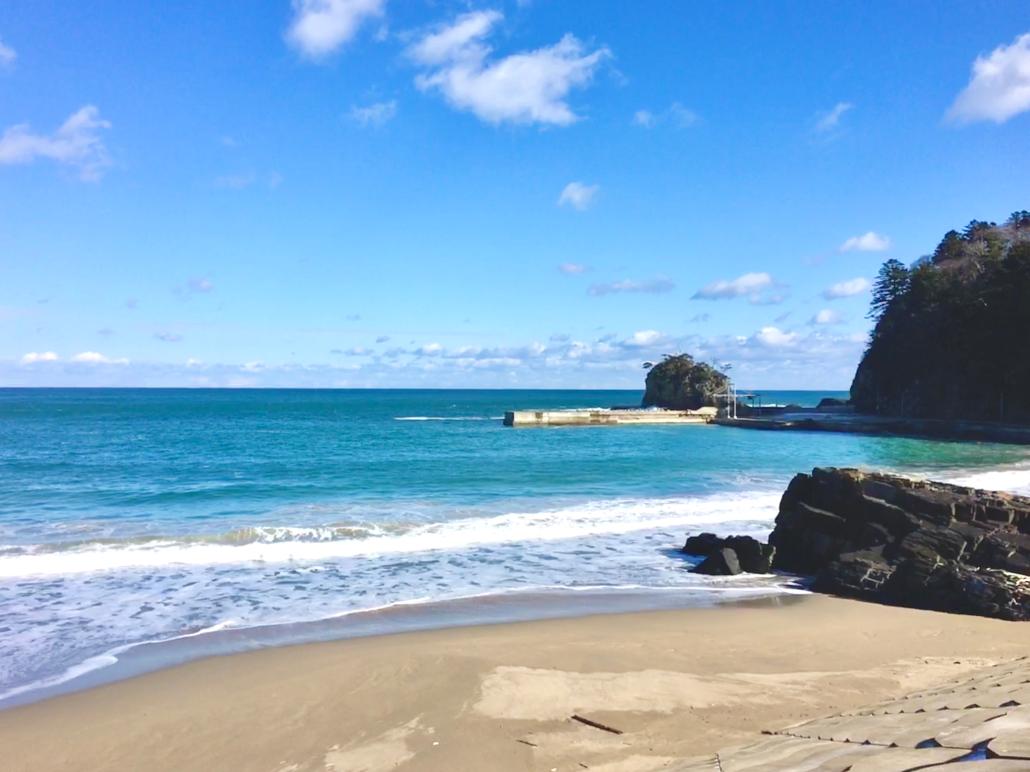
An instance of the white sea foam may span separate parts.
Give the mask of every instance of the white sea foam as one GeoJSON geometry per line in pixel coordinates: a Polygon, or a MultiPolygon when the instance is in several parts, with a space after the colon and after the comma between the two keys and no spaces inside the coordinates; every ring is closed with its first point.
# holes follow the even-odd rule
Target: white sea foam
{"type": "Polygon", "coordinates": [[[989,490],[1003,491],[1023,495],[1030,495],[1030,468],[1003,468],[994,470],[964,473],[951,477],[947,477],[945,481],[958,485],[989,490]]]}
{"type": "Polygon", "coordinates": [[[779,493],[756,492],[692,498],[652,499],[618,499],[592,502],[534,512],[518,512],[489,517],[472,517],[411,527],[392,533],[374,529],[352,534],[350,528],[326,528],[262,527],[253,529],[254,540],[243,543],[182,542],[171,539],[124,543],[87,544],[57,552],[0,556],[0,577],[55,576],[133,568],[181,566],[209,566],[256,562],[277,563],[406,554],[520,542],[544,542],[590,536],[611,535],[651,529],[725,524],[742,521],[773,521],[779,497],[779,493]]]}

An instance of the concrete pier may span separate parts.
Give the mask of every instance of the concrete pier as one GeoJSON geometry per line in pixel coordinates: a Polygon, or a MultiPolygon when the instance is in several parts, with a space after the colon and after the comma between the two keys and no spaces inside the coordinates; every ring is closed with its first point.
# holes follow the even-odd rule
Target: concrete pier
{"type": "Polygon", "coordinates": [[[716,416],[716,408],[704,408],[694,411],[627,409],[597,409],[546,410],[521,410],[505,411],[504,426],[519,427],[575,426],[651,425],[656,424],[710,424],[716,416]]]}

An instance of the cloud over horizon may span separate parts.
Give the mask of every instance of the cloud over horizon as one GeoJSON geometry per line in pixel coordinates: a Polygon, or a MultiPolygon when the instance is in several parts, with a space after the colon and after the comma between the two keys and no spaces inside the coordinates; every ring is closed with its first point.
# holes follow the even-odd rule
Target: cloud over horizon
{"type": "Polygon", "coordinates": [[[656,278],[640,281],[628,279],[605,283],[595,283],[589,287],[588,294],[592,296],[602,296],[623,293],[636,293],[659,294],[672,291],[676,286],[674,282],[666,277],[656,277],[656,278]]]}

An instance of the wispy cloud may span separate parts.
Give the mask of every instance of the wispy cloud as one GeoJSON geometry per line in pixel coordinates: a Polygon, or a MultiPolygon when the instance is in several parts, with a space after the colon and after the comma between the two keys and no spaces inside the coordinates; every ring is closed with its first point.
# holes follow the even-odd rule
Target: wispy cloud
{"type": "Polygon", "coordinates": [[[184,300],[188,300],[192,296],[198,294],[206,294],[211,293],[214,289],[214,283],[207,277],[198,276],[189,278],[186,282],[173,288],[174,293],[184,300]]]}
{"type": "Polygon", "coordinates": [[[651,279],[638,281],[627,279],[606,283],[595,283],[589,287],[588,294],[592,296],[602,296],[623,293],[636,293],[659,294],[672,291],[676,285],[672,280],[665,277],[658,277],[651,279]]]}
{"type": "Polygon", "coordinates": [[[377,128],[384,125],[395,117],[397,112],[397,100],[388,100],[361,106],[356,105],[351,108],[350,113],[351,119],[360,126],[377,128]]]}
{"type": "Polygon", "coordinates": [[[838,128],[843,117],[846,113],[854,109],[854,105],[850,102],[842,101],[836,104],[833,108],[819,115],[815,124],[814,129],[816,133],[825,134],[829,133],[838,128]]]}
{"type": "Polygon", "coordinates": [[[784,295],[767,293],[776,285],[771,275],[765,272],[751,272],[730,280],[718,280],[709,284],[695,292],[691,299],[698,300],[728,300],[740,298],[747,298],[752,304],[761,305],[778,303],[785,299],[784,295]]]}
{"type": "Polygon", "coordinates": [[[559,264],[558,268],[559,272],[568,275],[580,275],[586,272],[588,268],[585,264],[570,262],[559,264]]]}
{"type": "Polygon", "coordinates": [[[21,364],[28,365],[43,362],[55,362],[59,360],[58,355],[52,351],[45,351],[43,352],[29,352],[23,355],[20,360],[21,364]]]}
{"type": "Polygon", "coordinates": [[[815,313],[809,321],[810,325],[822,326],[839,324],[844,321],[840,313],[832,309],[821,309],[815,313]]]}
{"type": "Polygon", "coordinates": [[[822,297],[828,300],[840,299],[858,295],[868,290],[871,286],[869,280],[863,277],[860,277],[833,284],[822,292],[822,297]]]}
{"type": "Polygon", "coordinates": [[[972,73],[969,83],[957,97],[946,114],[948,120],[961,124],[987,120],[1000,124],[1019,114],[1030,110],[1030,32],[1019,36],[1008,46],[1000,45],[987,56],[978,56],[972,66],[972,73]]]}
{"type": "Polygon", "coordinates": [[[11,47],[5,44],[1,38],[0,40],[0,67],[4,67],[12,65],[15,61],[17,57],[17,52],[11,47]]]}
{"type": "Polygon", "coordinates": [[[111,358],[99,352],[93,351],[85,351],[75,355],[71,358],[71,362],[95,365],[128,365],[130,361],[126,358],[111,358]]]}
{"type": "Polygon", "coordinates": [[[181,342],[183,338],[178,334],[170,332],[158,332],[153,336],[158,340],[165,342],[172,343],[181,342]]]}
{"type": "Polygon", "coordinates": [[[662,124],[666,124],[675,128],[688,128],[697,124],[700,119],[697,113],[678,102],[673,102],[669,107],[662,111],[656,112],[649,109],[640,109],[635,112],[632,119],[634,125],[647,129],[654,128],[662,124]]]}
{"type": "Polygon", "coordinates": [[[223,175],[215,178],[214,183],[215,187],[233,190],[241,190],[250,187],[259,180],[255,172],[245,172],[243,173],[223,175]]]}
{"type": "Polygon", "coordinates": [[[861,235],[850,237],[843,242],[839,248],[839,252],[860,251],[884,251],[890,248],[891,242],[889,238],[871,231],[861,235]]]}
{"type": "Polygon", "coordinates": [[[286,35],[287,41],[296,49],[309,58],[322,58],[338,51],[354,37],[365,22],[383,15],[387,0],[293,0],[293,17],[286,35]]]}
{"type": "Polygon", "coordinates": [[[20,124],[9,127],[0,138],[0,165],[29,164],[40,158],[51,160],[77,169],[79,177],[85,181],[98,181],[110,164],[110,159],[100,134],[101,130],[109,129],[111,124],[100,117],[98,109],[88,104],[72,114],[56,131],[49,135],[34,133],[28,124],[20,124]]]}
{"type": "Polygon", "coordinates": [[[491,58],[493,50],[485,41],[504,16],[496,11],[478,11],[460,15],[452,24],[439,26],[408,48],[408,57],[426,69],[416,77],[416,86],[423,91],[437,91],[456,109],[469,111],[487,123],[544,124],[566,126],[580,119],[567,102],[571,90],[589,85],[601,62],[611,55],[607,47],[590,51],[573,35],[567,34],[556,44],[499,58],[491,58]]]}
{"type": "Polygon", "coordinates": [[[557,203],[559,206],[568,205],[580,211],[584,211],[592,205],[601,187],[597,184],[589,185],[578,181],[574,181],[567,184],[563,189],[558,199],[557,203]]]}

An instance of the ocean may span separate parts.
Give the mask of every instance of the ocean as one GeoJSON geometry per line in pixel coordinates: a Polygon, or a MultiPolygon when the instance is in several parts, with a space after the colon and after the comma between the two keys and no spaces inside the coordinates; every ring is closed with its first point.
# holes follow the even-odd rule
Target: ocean
{"type": "MultiPolygon", "coordinates": [[[[783,488],[795,473],[821,465],[856,466],[918,474],[1000,489],[1030,492],[1030,456],[1025,448],[826,433],[766,432],[711,426],[655,426],[510,429],[500,423],[505,409],[587,407],[638,403],[639,391],[0,389],[0,705],[7,705],[208,654],[305,640],[408,629],[602,611],[714,604],[722,599],[799,592],[785,577],[708,578],[690,574],[678,549],[689,532],[769,534],[783,488]]],[[[844,393],[763,391],[763,402],[807,404],[844,393]]]]}

